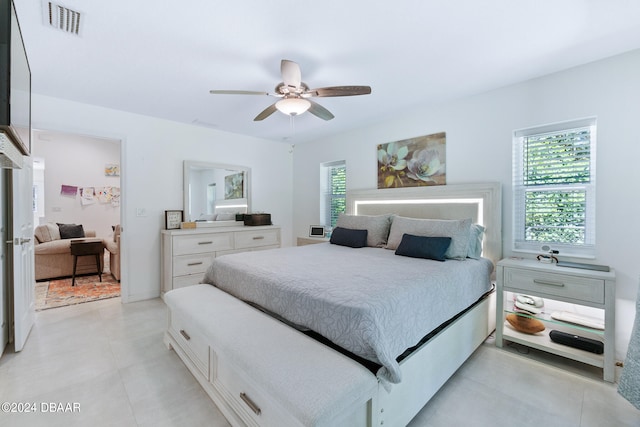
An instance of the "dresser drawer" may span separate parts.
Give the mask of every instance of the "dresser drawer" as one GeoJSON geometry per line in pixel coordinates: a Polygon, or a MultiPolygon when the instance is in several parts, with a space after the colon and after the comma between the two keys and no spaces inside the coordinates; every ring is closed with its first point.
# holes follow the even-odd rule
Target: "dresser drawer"
{"type": "Polygon", "coordinates": [[[200,273],[196,274],[192,274],[183,276],[178,276],[173,278],[172,285],[172,289],[182,288],[183,287],[195,285],[203,283],[204,273],[200,273]]]}
{"type": "Polygon", "coordinates": [[[216,233],[175,236],[173,239],[173,255],[182,255],[200,253],[210,252],[233,249],[234,234],[229,232],[230,233],[216,233]]]}
{"type": "Polygon", "coordinates": [[[270,398],[268,394],[261,391],[253,385],[250,379],[240,370],[235,368],[229,361],[218,358],[212,348],[212,364],[213,368],[212,383],[214,387],[224,395],[247,425],[258,425],[262,427],[272,426],[276,427],[285,426],[300,426],[299,422],[293,418],[280,405],[270,398]]]}
{"type": "Polygon", "coordinates": [[[261,230],[257,230],[237,232],[235,235],[235,249],[241,249],[274,245],[279,245],[280,241],[279,229],[263,229],[261,230]]]}
{"type": "Polygon", "coordinates": [[[525,269],[511,268],[504,268],[504,286],[509,288],[520,289],[525,293],[529,292],[535,295],[539,293],[562,297],[575,300],[604,304],[605,298],[605,287],[604,280],[574,276],[558,273],[552,273],[525,269]]]}
{"type": "Polygon", "coordinates": [[[181,317],[172,312],[169,331],[183,351],[187,354],[189,358],[203,375],[208,379],[209,377],[209,347],[205,339],[197,330],[181,317]]]}
{"type": "Polygon", "coordinates": [[[173,276],[179,276],[202,273],[206,272],[207,269],[215,257],[215,253],[206,253],[202,254],[190,255],[177,256],[173,258],[173,276]]]}

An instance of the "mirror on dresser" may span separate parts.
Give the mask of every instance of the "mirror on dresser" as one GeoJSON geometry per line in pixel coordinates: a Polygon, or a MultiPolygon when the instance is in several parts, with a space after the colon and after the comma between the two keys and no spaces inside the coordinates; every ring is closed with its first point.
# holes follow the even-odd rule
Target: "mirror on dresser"
{"type": "Polygon", "coordinates": [[[184,221],[191,221],[206,222],[212,225],[235,225],[236,214],[250,213],[250,198],[249,194],[250,180],[250,168],[236,165],[192,161],[184,160],[184,221]]]}

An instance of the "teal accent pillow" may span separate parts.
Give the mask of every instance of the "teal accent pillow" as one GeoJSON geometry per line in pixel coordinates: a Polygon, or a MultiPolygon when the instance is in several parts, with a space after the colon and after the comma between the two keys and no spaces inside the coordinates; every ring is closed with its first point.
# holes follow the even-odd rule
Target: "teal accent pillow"
{"type": "Polygon", "coordinates": [[[340,227],[333,228],[332,234],[330,239],[330,243],[355,248],[361,248],[367,246],[367,230],[349,229],[344,228],[340,227]]]}
{"type": "Polygon", "coordinates": [[[365,215],[356,215],[340,214],[337,221],[336,226],[347,229],[367,230],[367,246],[374,247],[385,247],[388,238],[392,215],[390,214],[386,214],[373,216],[365,215]]]}
{"type": "Polygon", "coordinates": [[[408,257],[430,259],[438,261],[445,261],[445,255],[451,243],[451,237],[437,237],[419,236],[408,234],[404,234],[395,254],[408,257]]]}

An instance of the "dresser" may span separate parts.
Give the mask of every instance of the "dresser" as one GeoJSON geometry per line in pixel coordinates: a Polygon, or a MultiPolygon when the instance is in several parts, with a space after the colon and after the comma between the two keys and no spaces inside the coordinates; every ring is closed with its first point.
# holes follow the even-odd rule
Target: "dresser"
{"type": "Polygon", "coordinates": [[[212,261],[215,257],[227,254],[276,248],[281,247],[281,236],[280,227],[274,226],[232,226],[228,227],[219,227],[173,230],[162,230],[161,235],[161,255],[162,259],[161,286],[162,294],[170,290],[201,283],[205,272],[212,261]]]}

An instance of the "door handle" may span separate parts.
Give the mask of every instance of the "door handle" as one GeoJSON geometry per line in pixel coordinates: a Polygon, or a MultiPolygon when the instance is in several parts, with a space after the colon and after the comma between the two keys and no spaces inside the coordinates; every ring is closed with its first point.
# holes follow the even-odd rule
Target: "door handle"
{"type": "Polygon", "coordinates": [[[31,238],[16,238],[12,241],[6,241],[7,244],[13,244],[17,246],[20,245],[22,245],[31,241],[31,238]]]}

